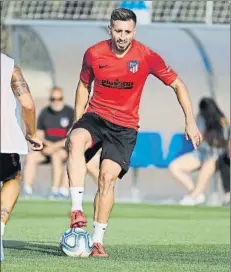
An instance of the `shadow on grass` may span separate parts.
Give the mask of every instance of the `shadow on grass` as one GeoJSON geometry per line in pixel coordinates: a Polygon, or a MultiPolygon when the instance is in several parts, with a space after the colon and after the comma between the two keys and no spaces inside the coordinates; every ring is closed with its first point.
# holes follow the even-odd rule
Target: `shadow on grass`
{"type": "Polygon", "coordinates": [[[50,255],[57,256],[64,256],[64,255],[58,246],[48,245],[50,244],[44,244],[44,242],[38,243],[30,242],[18,241],[6,240],[4,241],[3,242],[4,248],[12,249],[22,251],[28,251],[33,252],[50,255]]]}
{"type": "MultiPolygon", "coordinates": [[[[109,260],[116,261],[143,262],[169,263],[190,264],[224,265],[229,265],[229,245],[115,245],[111,246],[105,246],[110,256],[109,260]]],[[[37,242],[31,242],[17,241],[5,240],[4,243],[4,247],[10,249],[22,251],[26,251],[33,255],[33,253],[44,255],[64,256],[57,244],[57,246],[50,245],[44,242],[39,243],[37,242]]],[[[104,260],[108,262],[108,259],[104,260]]]]}

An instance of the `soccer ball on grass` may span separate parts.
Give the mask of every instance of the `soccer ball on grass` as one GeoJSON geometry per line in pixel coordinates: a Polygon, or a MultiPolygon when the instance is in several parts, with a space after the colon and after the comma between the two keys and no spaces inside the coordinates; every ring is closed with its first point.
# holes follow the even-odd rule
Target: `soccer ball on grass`
{"type": "Polygon", "coordinates": [[[73,257],[87,257],[91,254],[93,246],[93,242],[90,233],[80,228],[71,228],[64,232],[60,240],[60,247],[63,252],[68,256],[73,257]]]}

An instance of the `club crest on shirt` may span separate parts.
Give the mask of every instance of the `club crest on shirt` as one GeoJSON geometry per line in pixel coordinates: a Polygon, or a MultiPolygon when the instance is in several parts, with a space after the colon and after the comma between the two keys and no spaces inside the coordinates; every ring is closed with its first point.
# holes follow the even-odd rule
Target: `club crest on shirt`
{"type": "Polygon", "coordinates": [[[135,60],[131,61],[130,61],[128,65],[130,67],[128,67],[130,72],[134,73],[138,72],[139,68],[139,62],[135,60]]]}
{"type": "Polygon", "coordinates": [[[62,117],[60,120],[60,125],[65,128],[69,125],[69,119],[66,117],[62,117]]]}

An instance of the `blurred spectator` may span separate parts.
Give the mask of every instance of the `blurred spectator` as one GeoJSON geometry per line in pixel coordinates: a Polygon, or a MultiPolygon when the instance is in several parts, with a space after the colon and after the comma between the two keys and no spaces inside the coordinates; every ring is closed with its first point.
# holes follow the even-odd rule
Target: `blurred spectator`
{"type": "Polygon", "coordinates": [[[191,153],[186,154],[178,158],[170,164],[169,170],[172,174],[186,189],[189,193],[180,202],[181,205],[195,205],[205,203],[205,196],[204,192],[209,181],[213,174],[215,173],[217,161],[219,157],[224,151],[226,149],[229,136],[229,126],[226,118],[213,99],[209,98],[203,98],[199,104],[199,113],[197,119],[198,126],[204,138],[203,143],[199,147],[199,148],[191,153]],[[196,186],[189,175],[189,174],[189,173],[199,169],[196,186]]]}
{"type": "Polygon", "coordinates": [[[223,188],[225,192],[224,201],[222,202],[226,205],[229,205],[230,203],[230,136],[229,134],[229,139],[228,146],[227,150],[220,156],[217,162],[217,166],[218,170],[219,170],[223,185],[223,188]]]}
{"type": "Polygon", "coordinates": [[[30,197],[33,191],[32,188],[35,177],[38,164],[51,163],[52,167],[52,188],[50,197],[55,198],[58,196],[69,196],[68,180],[66,172],[64,168],[64,163],[67,157],[67,153],[65,149],[66,134],[73,124],[74,112],[72,108],[64,104],[63,90],[55,86],[51,91],[49,105],[42,110],[39,116],[37,126],[39,136],[43,139],[44,149],[40,152],[35,152],[31,151],[27,156],[25,163],[24,174],[24,193],[26,197],[30,197]]]}

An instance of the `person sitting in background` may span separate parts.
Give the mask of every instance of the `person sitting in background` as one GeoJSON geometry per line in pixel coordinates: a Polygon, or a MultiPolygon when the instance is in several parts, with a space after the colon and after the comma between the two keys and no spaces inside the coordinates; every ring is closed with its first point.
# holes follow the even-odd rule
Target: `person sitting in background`
{"type": "Polygon", "coordinates": [[[215,172],[218,158],[227,146],[229,128],[228,121],[213,99],[209,98],[203,98],[199,104],[199,113],[197,119],[197,124],[204,138],[204,140],[197,150],[182,156],[178,158],[170,164],[169,169],[174,178],[182,184],[189,193],[180,202],[181,205],[195,205],[205,203],[205,196],[204,192],[210,179],[215,172]],[[199,169],[196,185],[193,184],[192,178],[188,174],[199,169]]]}
{"type": "Polygon", "coordinates": [[[31,151],[26,158],[24,170],[24,192],[25,196],[30,197],[32,194],[32,188],[35,177],[38,164],[51,162],[52,166],[52,182],[51,197],[57,197],[58,195],[67,196],[69,195],[67,174],[64,170],[64,163],[67,157],[67,153],[65,147],[66,136],[73,123],[74,113],[73,109],[71,107],[64,104],[63,90],[57,86],[51,89],[50,98],[50,104],[43,109],[40,113],[37,124],[38,134],[43,140],[44,147],[42,151],[36,152],[31,151]]]}
{"type": "Polygon", "coordinates": [[[229,134],[229,139],[228,146],[227,150],[218,158],[217,165],[217,169],[219,170],[222,182],[223,188],[225,192],[223,204],[225,205],[229,205],[230,203],[230,136],[229,134]]]}

